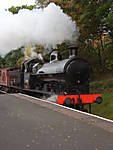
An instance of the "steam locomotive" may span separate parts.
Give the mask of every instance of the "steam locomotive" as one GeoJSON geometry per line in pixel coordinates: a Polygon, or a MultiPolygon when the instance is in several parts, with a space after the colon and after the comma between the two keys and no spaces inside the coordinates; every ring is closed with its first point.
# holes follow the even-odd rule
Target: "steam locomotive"
{"type": "Polygon", "coordinates": [[[58,51],[53,51],[50,56],[50,61],[48,62],[45,60],[43,58],[40,54],[37,58],[25,61],[22,65],[21,69],[17,68],[11,68],[5,69],[5,72],[3,68],[0,71],[0,84],[3,88],[3,86],[8,87],[11,89],[11,87],[19,87],[22,89],[30,89],[45,92],[51,92],[51,94],[56,94],[57,96],[56,100],[58,104],[65,105],[71,107],[73,107],[77,109],[84,110],[84,105],[88,104],[89,108],[89,111],[91,111],[91,105],[92,103],[96,103],[101,104],[102,100],[101,94],[89,94],[89,86],[90,76],[92,71],[91,67],[87,61],[77,56],[77,49],[76,47],[72,47],[70,51],[70,54],[68,59],[62,59],[62,54],[58,51]]]}

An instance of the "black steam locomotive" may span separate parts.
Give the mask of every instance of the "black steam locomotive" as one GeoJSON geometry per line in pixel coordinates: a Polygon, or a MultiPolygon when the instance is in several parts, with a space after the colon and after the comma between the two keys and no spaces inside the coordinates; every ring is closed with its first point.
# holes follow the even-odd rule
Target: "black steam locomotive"
{"type": "Polygon", "coordinates": [[[46,63],[43,63],[43,61],[40,61],[36,63],[36,64],[32,66],[32,70],[30,74],[29,83],[30,88],[40,90],[52,92],[56,94],[60,94],[64,93],[73,94],[81,93],[82,94],[89,93],[89,82],[91,70],[91,68],[87,61],[83,59],[76,56],[75,54],[76,51],[72,51],[74,52],[73,54],[72,52],[68,59],[66,59],[62,60],[62,56],[59,51],[55,51],[51,53],[50,58],[50,62],[46,63]]]}
{"type": "Polygon", "coordinates": [[[58,104],[60,104],[73,107],[79,109],[83,109],[84,105],[87,104],[90,106],[90,104],[95,103],[101,103],[102,101],[101,94],[89,94],[89,83],[91,72],[92,71],[91,67],[87,61],[81,58],[77,57],[77,48],[73,47],[72,47],[70,51],[70,54],[68,59],[62,59],[62,57],[61,53],[57,51],[53,51],[50,56],[50,61],[48,62],[44,60],[40,54],[39,54],[37,58],[35,59],[28,60],[23,63],[21,69],[9,69],[4,72],[4,69],[1,70],[0,77],[0,84],[1,84],[5,83],[7,87],[11,88],[12,87],[18,87],[22,89],[29,89],[37,91],[46,92],[57,95],[57,99],[56,100],[58,104]],[[3,78],[4,73],[7,77],[3,78]],[[3,81],[2,79],[7,79],[3,81]]]}

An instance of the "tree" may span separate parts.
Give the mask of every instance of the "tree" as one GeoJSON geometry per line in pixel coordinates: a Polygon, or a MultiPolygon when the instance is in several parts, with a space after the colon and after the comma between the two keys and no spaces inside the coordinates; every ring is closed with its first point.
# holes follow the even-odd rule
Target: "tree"
{"type": "Polygon", "coordinates": [[[0,55],[0,68],[2,68],[4,64],[4,60],[0,55]]]}
{"type": "Polygon", "coordinates": [[[93,56],[92,59],[93,57],[92,62],[94,58],[95,60],[95,62],[99,64],[99,68],[100,66],[104,68],[105,68],[106,52],[106,50],[108,54],[112,54],[111,53],[108,48],[112,42],[111,37],[112,39],[113,28],[112,23],[113,25],[112,12],[113,2],[110,0],[111,1],[99,0],[89,0],[83,1],[77,0],[77,3],[84,9],[80,9],[82,10],[78,20],[80,25],[80,30],[81,34],[79,40],[80,46],[80,50],[81,54],[86,56],[87,56],[89,52],[89,56],[93,56]],[[96,47],[95,45],[96,43],[96,47]],[[83,53],[84,51],[84,54],[83,53]]]}
{"type": "Polygon", "coordinates": [[[109,12],[106,19],[106,25],[108,29],[108,31],[110,35],[112,38],[113,40],[113,1],[110,8],[109,6],[109,12]]]}
{"type": "Polygon", "coordinates": [[[17,63],[20,58],[24,57],[24,55],[22,51],[20,50],[22,49],[16,49],[18,50],[13,50],[11,51],[7,54],[6,55],[4,58],[5,60],[5,67],[17,67],[17,63]]]}

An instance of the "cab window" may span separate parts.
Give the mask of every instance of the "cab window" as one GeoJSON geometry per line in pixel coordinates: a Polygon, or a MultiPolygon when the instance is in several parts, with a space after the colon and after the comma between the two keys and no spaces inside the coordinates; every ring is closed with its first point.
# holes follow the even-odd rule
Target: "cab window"
{"type": "Polygon", "coordinates": [[[56,56],[55,55],[51,55],[51,61],[55,60],[56,58],[56,56]]]}

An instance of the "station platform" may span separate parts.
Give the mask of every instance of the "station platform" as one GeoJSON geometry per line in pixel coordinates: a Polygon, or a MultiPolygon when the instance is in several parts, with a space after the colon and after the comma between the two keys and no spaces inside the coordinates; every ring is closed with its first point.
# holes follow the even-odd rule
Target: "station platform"
{"type": "Polygon", "coordinates": [[[42,100],[28,96],[20,94],[5,94],[0,96],[0,150],[113,150],[113,121],[112,121],[91,115],[68,108],[42,100]]]}

